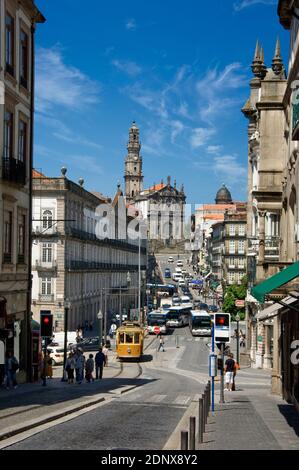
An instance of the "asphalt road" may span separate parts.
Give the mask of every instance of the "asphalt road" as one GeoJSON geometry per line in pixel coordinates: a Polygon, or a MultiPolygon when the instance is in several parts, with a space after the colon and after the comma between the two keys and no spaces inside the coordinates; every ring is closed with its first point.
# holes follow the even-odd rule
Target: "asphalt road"
{"type": "Polygon", "coordinates": [[[190,376],[179,375],[181,370],[207,371],[207,365],[208,349],[205,344],[206,340],[192,337],[188,328],[174,330],[172,334],[165,337],[165,353],[156,351],[156,342],[152,344],[151,350],[147,351],[149,362],[141,363],[143,373],[140,378],[147,379],[139,382],[144,384],[126,394],[114,398],[106,404],[79,417],[50,428],[12,446],[7,450],[28,449],[42,449],[46,450],[57,449],[162,449],[173,432],[192,400],[195,394],[202,393],[204,386],[190,376]],[[176,338],[178,334],[180,348],[176,348],[176,338]]]}

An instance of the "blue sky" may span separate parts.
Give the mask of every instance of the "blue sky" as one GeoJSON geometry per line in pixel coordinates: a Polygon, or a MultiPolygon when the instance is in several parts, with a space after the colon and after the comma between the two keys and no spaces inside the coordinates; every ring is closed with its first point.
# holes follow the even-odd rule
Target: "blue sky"
{"type": "Polygon", "coordinates": [[[171,175],[178,185],[184,184],[188,202],[197,204],[213,201],[217,190],[223,182],[229,187],[235,200],[246,200],[247,154],[247,121],[239,111],[249,95],[250,66],[257,38],[263,44],[267,66],[271,65],[277,36],[281,38],[283,58],[287,63],[289,35],[279,23],[276,11],[278,1],[272,0],[143,0],[132,2],[121,0],[90,0],[87,9],[82,8],[82,0],[35,0],[48,21],[37,27],[37,74],[35,144],[35,167],[50,176],[59,176],[62,164],[68,167],[68,177],[76,181],[83,175],[86,189],[99,191],[110,196],[114,193],[118,180],[123,185],[124,160],[130,124],[134,119],[140,128],[145,188],[171,175]]]}

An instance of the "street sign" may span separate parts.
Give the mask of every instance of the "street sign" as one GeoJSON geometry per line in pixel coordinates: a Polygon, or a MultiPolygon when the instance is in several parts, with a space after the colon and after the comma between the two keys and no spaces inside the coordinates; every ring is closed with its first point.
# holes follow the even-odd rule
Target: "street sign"
{"type": "Polygon", "coordinates": [[[235,302],[235,306],[240,308],[244,308],[245,306],[245,300],[236,300],[235,302]]]}
{"type": "Polygon", "coordinates": [[[157,333],[157,336],[160,332],[160,327],[156,326],[155,326],[153,330],[156,335],[157,333]]]}

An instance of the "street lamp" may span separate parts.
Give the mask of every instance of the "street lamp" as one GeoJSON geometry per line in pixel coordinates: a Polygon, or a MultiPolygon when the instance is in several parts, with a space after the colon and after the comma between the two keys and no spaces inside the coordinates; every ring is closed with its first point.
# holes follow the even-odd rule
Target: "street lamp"
{"type": "MultiPolygon", "coordinates": [[[[131,279],[131,275],[129,271],[127,273],[127,282],[128,290],[130,289],[131,279]]],[[[128,305],[127,309],[128,307],[128,314],[127,319],[130,320],[130,308],[128,305]]],[[[122,325],[122,312],[120,312],[120,319],[122,325]]],[[[128,297],[130,300],[130,296],[128,291],[128,297]]]]}
{"type": "Polygon", "coordinates": [[[67,340],[68,320],[68,315],[71,304],[68,300],[65,300],[64,305],[65,314],[64,315],[64,357],[63,364],[62,377],[61,381],[63,381],[63,382],[67,380],[65,375],[66,373],[65,369],[66,365],[67,353],[67,340]]]}
{"type": "Polygon", "coordinates": [[[237,362],[239,366],[239,327],[240,317],[238,313],[235,318],[235,319],[237,323],[237,362]]]}
{"type": "Polygon", "coordinates": [[[99,321],[99,346],[102,347],[102,326],[103,314],[101,310],[100,309],[97,315],[97,317],[99,321]]]}

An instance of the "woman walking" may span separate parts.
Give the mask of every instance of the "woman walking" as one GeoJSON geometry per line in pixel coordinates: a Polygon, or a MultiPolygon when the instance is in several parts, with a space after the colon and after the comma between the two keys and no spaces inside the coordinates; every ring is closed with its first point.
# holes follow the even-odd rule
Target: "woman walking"
{"type": "Polygon", "coordinates": [[[66,362],[65,370],[66,370],[68,377],[68,384],[74,383],[74,379],[75,361],[74,354],[71,352],[70,352],[66,362]]]}

